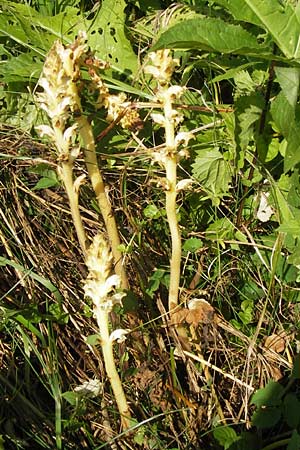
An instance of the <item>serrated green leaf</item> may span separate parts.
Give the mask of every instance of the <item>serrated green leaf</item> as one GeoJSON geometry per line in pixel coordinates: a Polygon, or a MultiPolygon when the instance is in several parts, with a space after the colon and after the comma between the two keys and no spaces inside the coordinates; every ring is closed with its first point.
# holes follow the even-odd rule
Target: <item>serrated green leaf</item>
{"type": "Polygon", "coordinates": [[[214,429],[213,430],[213,435],[214,437],[220,445],[224,447],[224,450],[228,449],[231,445],[232,444],[239,439],[235,431],[232,427],[226,426],[222,427],[218,427],[214,429]]]}
{"type": "Polygon", "coordinates": [[[242,151],[248,146],[250,140],[253,139],[254,134],[257,127],[257,124],[260,119],[262,111],[264,107],[264,100],[260,93],[253,93],[253,94],[246,96],[239,97],[236,101],[235,104],[236,128],[235,131],[236,142],[242,151]]]}
{"type": "Polygon", "coordinates": [[[212,149],[206,149],[199,151],[192,166],[192,173],[196,180],[199,181],[207,193],[214,203],[218,203],[218,200],[228,193],[230,180],[232,176],[230,164],[227,162],[217,148],[212,149]]]}
{"type": "Polygon", "coordinates": [[[259,407],[264,406],[278,406],[281,402],[281,396],[284,390],[283,386],[277,382],[271,380],[265,387],[255,392],[251,399],[251,403],[259,407]]]}
{"type": "Polygon", "coordinates": [[[124,0],[103,0],[100,9],[92,20],[88,21],[87,25],[88,39],[89,44],[99,57],[109,62],[113,68],[123,72],[136,73],[138,66],[138,61],[137,56],[134,52],[128,39],[125,34],[125,21],[126,17],[124,11],[127,5],[124,0]]]}
{"type": "Polygon", "coordinates": [[[161,217],[161,212],[155,204],[149,204],[145,209],[144,207],[143,213],[146,218],[153,219],[157,219],[161,217]]]}
{"type": "Polygon", "coordinates": [[[263,53],[266,49],[258,43],[256,37],[251,34],[239,25],[228,24],[220,19],[210,18],[204,18],[187,20],[175,25],[164,32],[152,48],[153,51],[165,48],[182,49],[200,49],[208,51],[215,51],[225,53],[231,53],[246,54],[251,53],[256,54],[263,53]]]}

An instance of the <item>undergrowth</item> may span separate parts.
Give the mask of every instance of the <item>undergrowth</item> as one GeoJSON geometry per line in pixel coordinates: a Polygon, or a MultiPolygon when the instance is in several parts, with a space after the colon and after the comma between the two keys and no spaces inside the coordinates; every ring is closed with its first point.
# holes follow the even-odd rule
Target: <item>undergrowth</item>
{"type": "Polygon", "coordinates": [[[299,159],[299,7],[296,2],[275,0],[187,1],[181,2],[104,0],[100,3],[92,1],[4,1],[0,11],[0,217],[0,397],[0,449],[75,449],[79,448],[164,449],[300,449],[299,380],[299,159]],[[77,48],[79,36],[88,36],[74,84],[80,97],[80,107],[66,106],[60,126],[74,131],[62,156],[54,140],[39,135],[41,128],[48,137],[57,125],[45,103],[45,59],[59,44],[64,51],[77,48]],[[108,336],[128,410],[121,412],[104,354],[103,322],[96,314],[106,305],[108,336]],[[107,217],[92,181],[86,146],[92,146],[111,210],[107,217]],[[99,274],[87,256],[97,239],[103,238],[100,256],[107,255],[99,274]],[[84,232],[78,242],[70,196],[73,187],[84,232]],[[72,152],[72,189],[68,190],[61,170],[72,152]],[[100,278],[108,290],[95,300],[87,284],[100,278]],[[115,248],[110,235],[112,217],[117,226],[119,241],[115,248]],[[80,137],[82,123],[91,130],[92,142],[80,137]],[[97,73],[97,61],[109,62],[97,73]],[[128,124],[128,112],[134,120],[128,124]]]}

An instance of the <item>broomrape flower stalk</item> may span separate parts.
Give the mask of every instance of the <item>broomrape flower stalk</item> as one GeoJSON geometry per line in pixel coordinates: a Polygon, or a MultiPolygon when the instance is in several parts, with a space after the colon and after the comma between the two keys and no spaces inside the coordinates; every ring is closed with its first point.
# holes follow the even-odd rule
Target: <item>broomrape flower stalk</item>
{"type": "Polygon", "coordinates": [[[93,301],[94,309],[94,314],[96,318],[100,333],[100,339],[106,371],[108,377],[112,388],[121,417],[121,422],[124,429],[130,428],[130,415],[128,406],[119,375],[116,369],[113,353],[113,343],[116,339],[119,342],[124,340],[127,330],[114,330],[110,335],[109,328],[109,315],[114,305],[120,303],[124,294],[116,292],[116,289],[120,287],[121,280],[118,275],[111,275],[112,255],[107,243],[101,234],[97,234],[87,252],[86,264],[89,270],[89,274],[85,282],[84,287],[85,296],[89,297],[93,301]]]}
{"type": "Polygon", "coordinates": [[[69,126],[69,122],[71,111],[75,111],[79,108],[80,102],[75,81],[79,68],[75,62],[84,49],[79,38],[74,45],[74,49],[64,47],[60,41],[56,41],[47,56],[43,69],[42,75],[39,81],[39,86],[43,88],[43,91],[37,95],[37,99],[42,109],[46,111],[51,121],[51,126],[42,125],[37,128],[41,135],[47,135],[56,147],[58,156],[58,172],[64,184],[69,201],[73,221],[81,248],[84,255],[86,254],[86,237],[79,211],[78,200],[78,191],[82,178],[78,180],[75,185],[73,181],[73,164],[79,153],[79,147],[76,142],[76,136],[77,124],[69,126]]]}
{"type": "MultiPolygon", "coordinates": [[[[38,100],[42,109],[46,111],[51,121],[51,126],[44,126],[37,127],[42,135],[48,135],[55,145],[58,153],[59,173],[65,187],[69,200],[74,224],[83,253],[86,255],[86,238],[79,212],[78,201],[78,191],[83,180],[81,177],[73,183],[73,164],[80,151],[80,146],[76,144],[77,133],[81,136],[85,160],[89,175],[104,221],[112,250],[116,272],[120,275],[123,289],[128,288],[127,276],[122,261],[122,255],[119,249],[120,242],[118,230],[98,164],[92,127],[83,113],[78,88],[78,82],[81,76],[80,68],[82,64],[88,65],[87,60],[92,62],[91,74],[96,74],[95,68],[100,69],[106,68],[107,64],[87,54],[86,36],[84,32],[80,32],[74,43],[66,47],[59,41],[55,42],[48,54],[43,68],[43,72],[38,84],[43,88],[43,92],[38,94],[38,100]],[[73,126],[68,125],[73,121],[73,126]]],[[[107,98],[109,95],[107,87],[102,82],[99,97],[107,98]]]]}
{"type": "Polygon", "coordinates": [[[177,216],[176,206],[177,191],[182,189],[183,184],[177,186],[177,164],[180,158],[188,156],[185,150],[178,151],[178,148],[181,143],[187,145],[189,140],[194,136],[190,133],[182,133],[175,134],[177,128],[183,119],[183,115],[173,108],[174,103],[180,99],[184,92],[184,88],[180,86],[170,84],[173,72],[179,61],[170,57],[170,51],[168,49],[158,51],[149,55],[151,63],[145,67],[145,72],[151,74],[155,79],[157,83],[156,99],[161,105],[164,114],[152,114],[152,120],[161,126],[165,128],[165,146],[158,152],[154,152],[152,156],[154,160],[164,166],[166,174],[166,179],[164,183],[166,198],[166,212],[170,230],[172,247],[170,267],[169,308],[170,314],[178,305],[178,299],[181,268],[181,236],[177,216]]]}

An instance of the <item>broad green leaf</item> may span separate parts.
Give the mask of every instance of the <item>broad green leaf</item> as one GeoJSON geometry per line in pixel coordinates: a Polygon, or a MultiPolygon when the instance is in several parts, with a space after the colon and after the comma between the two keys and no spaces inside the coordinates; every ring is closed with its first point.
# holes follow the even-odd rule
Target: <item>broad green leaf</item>
{"type": "Polygon", "coordinates": [[[221,426],[214,429],[213,430],[213,435],[214,437],[221,446],[224,447],[224,450],[230,448],[231,444],[238,440],[239,438],[235,431],[232,427],[226,426],[223,427],[221,426]]]}
{"type": "Polygon", "coordinates": [[[297,102],[299,90],[300,69],[291,67],[275,67],[275,71],[277,79],[281,87],[282,91],[291,107],[295,108],[297,102]]]}
{"type": "Polygon", "coordinates": [[[293,430],[293,432],[288,444],[287,449],[288,450],[300,450],[300,436],[297,430],[293,430]]]}
{"type": "MultiPolygon", "coordinates": [[[[279,0],[244,0],[244,3],[249,7],[252,12],[262,24],[267,31],[271,34],[278,46],[287,58],[291,59],[293,58],[298,59],[300,56],[300,23],[295,10],[291,3],[286,1],[284,6],[279,0]]],[[[236,4],[240,4],[241,0],[231,0],[232,3],[236,4]]]]}
{"type": "Polygon", "coordinates": [[[247,22],[260,26],[262,26],[262,22],[260,20],[257,16],[244,0],[216,0],[215,3],[221,5],[227,9],[232,15],[236,20],[247,22]]]}
{"type": "Polygon", "coordinates": [[[93,334],[86,337],[86,343],[92,346],[99,345],[100,341],[101,343],[101,338],[100,334],[93,334]]]}
{"type": "Polygon", "coordinates": [[[192,166],[192,173],[195,178],[203,187],[211,199],[217,204],[220,198],[227,194],[229,189],[229,184],[232,176],[230,164],[224,160],[223,156],[216,147],[213,149],[206,149],[199,151],[192,166]]]}
{"type": "Polygon", "coordinates": [[[252,424],[258,428],[260,429],[271,428],[275,426],[279,421],[281,417],[281,408],[267,407],[266,408],[257,410],[253,415],[252,420],[252,424]]]}
{"type": "Polygon", "coordinates": [[[278,406],[281,402],[281,395],[283,394],[284,390],[283,386],[278,383],[279,382],[270,381],[265,387],[255,392],[251,399],[251,403],[259,407],[264,406],[262,407],[269,406],[278,406]]]}
{"type": "Polygon", "coordinates": [[[239,25],[228,24],[220,19],[208,18],[191,19],[175,25],[162,34],[156,43],[152,48],[153,51],[164,48],[185,49],[200,49],[208,51],[215,51],[224,53],[253,54],[264,52],[266,48],[258,44],[256,37],[251,34],[239,25]]]}
{"type": "Polygon", "coordinates": [[[280,226],[278,229],[279,232],[287,233],[292,235],[292,236],[296,238],[300,236],[300,224],[298,220],[294,219],[289,219],[291,220],[286,221],[282,224],[280,226]]]}
{"type": "Polygon", "coordinates": [[[294,362],[291,377],[292,375],[292,379],[296,379],[299,380],[300,378],[300,354],[297,354],[294,359],[294,362]]]}
{"type": "Polygon", "coordinates": [[[235,136],[236,142],[238,149],[244,151],[247,147],[249,143],[253,138],[256,133],[258,123],[260,119],[262,111],[264,107],[264,100],[261,94],[259,92],[246,96],[240,97],[236,100],[235,105],[235,115],[236,119],[235,136]]]}
{"type": "Polygon", "coordinates": [[[284,408],[283,409],[283,413],[285,420],[289,427],[293,429],[298,427],[298,426],[300,422],[300,403],[297,397],[294,393],[289,393],[285,396],[283,404],[284,408]]]}
{"type": "Polygon", "coordinates": [[[188,251],[193,253],[202,248],[203,244],[202,240],[198,238],[190,238],[186,240],[183,245],[182,248],[184,251],[188,251]]]}
{"type": "Polygon", "coordinates": [[[291,169],[300,162],[299,141],[300,143],[300,121],[296,118],[295,113],[295,109],[289,102],[285,94],[281,91],[275,100],[271,103],[271,111],[272,117],[275,123],[281,134],[285,137],[287,141],[287,145],[285,153],[284,163],[284,167],[285,173],[291,169]]]}
{"type": "Polygon", "coordinates": [[[87,23],[88,43],[100,58],[110,62],[112,68],[122,72],[135,73],[138,67],[138,60],[125,33],[125,15],[124,11],[127,5],[124,0],[103,0],[101,6],[100,11],[97,11],[96,16],[87,23]]]}
{"type": "Polygon", "coordinates": [[[59,181],[52,178],[51,178],[44,177],[40,179],[32,189],[33,190],[37,190],[44,189],[52,187],[57,186],[60,184],[59,181]]]}

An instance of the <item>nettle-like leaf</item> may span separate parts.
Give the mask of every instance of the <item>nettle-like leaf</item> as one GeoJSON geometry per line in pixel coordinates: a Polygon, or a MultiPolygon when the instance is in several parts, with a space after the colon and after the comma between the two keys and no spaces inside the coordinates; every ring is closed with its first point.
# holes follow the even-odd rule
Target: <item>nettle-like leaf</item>
{"type": "Polygon", "coordinates": [[[224,158],[223,156],[217,148],[207,149],[199,151],[192,166],[192,172],[194,177],[203,187],[214,204],[219,204],[220,199],[225,195],[228,194],[229,186],[232,177],[232,173],[230,165],[224,158]]]}
{"type": "Polygon", "coordinates": [[[239,25],[229,24],[220,19],[210,18],[191,19],[175,25],[164,32],[152,48],[152,50],[156,50],[164,48],[185,49],[200,49],[208,51],[215,51],[224,53],[251,54],[256,54],[265,53],[269,51],[266,47],[258,43],[256,37],[254,36],[239,25]]]}
{"type": "MultiPolygon", "coordinates": [[[[35,78],[39,78],[39,72],[34,64],[41,69],[44,58],[56,39],[60,39],[67,44],[71,43],[80,30],[87,31],[89,45],[99,58],[109,61],[113,69],[120,72],[134,73],[138,68],[137,58],[125,33],[125,11],[126,4],[124,0],[103,0],[100,8],[92,18],[85,18],[78,8],[67,6],[64,11],[54,16],[45,16],[27,5],[11,3],[0,12],[0,36],[8,38],[27,49],[30,53],[30,58],[25,58],[29,66],[26,72],[26,78],[30,78],[33,70],[30,66],[30,61],[34,67],[35,78]]],[[[1,66],[5,67],[6,75],[10,71],[16,74],[15,54],[1,66]]]]}
{"type": "Polygon", "coordinates": [[[272,103],[271,106],[271,111],[272,117],[279,131],[287,139],[287,144],[284,161],[284,166],[285,172],[287,172],[300,162],[299,144],[300,140],[300,119],[295,114],[295,108],[291,105],[283,91],[282,91],[272,103]]]}
{"type": "MultiPolygon", "coordinates": [[[[298,59],[300,56],[300,38],[299,31],[300,27],[299,12],[299,6],[296,10],[290,2],[285,2],[285,6],[278,0],[264,0],[263,2],[260,0],[242,0],[249,8],[261,23],[266,30],[270,33],[280,49],[287,58],[291,58],[298,59]]],[[[241,3],[241,0],[233,0],[232,3],[241,3]]]]}
{"type": "Polygon", "coordinates": [[[101,59],[107,60],[111,64],[112,68],[119,71],[135,73],[138,67],[138,60],[125,33],[125,15],[124,11],[127,5],[124,0],[102,0],[101,9],[92,20],[87,21],[87,32],[89,37],[88,42],[91,47],[101,59]]]}
{"type": "Polygon", "coordinates": [[[300,23],[299,16],[299,6],[294,7],[288,0],[284,5],[278,0],[249,0],[218,0],[215,2],[225,7],[232,14],[235,19],[251,23],[261,27],[271,34],[278,46],[287,58],[299,58],[300,54],[299,43],[300,45],[299,30],[300,23]]]}
{"type": "Polygon", "coordinates": [[[264,100],[262,95],[258,92],[247,96],[239,97],[235,103],[236,126],[235,133],[236,141],[237,145],[240,150],[245,150],[255,133],[256,125],[260,119],[261,115],[264,105],[264,100]]]}
{"type": "Polygon", "coordinates": [[[289,67],[280,67],[276,66],[275,69],[276,77],[281,87],[282,91],[291,107],[295,108],[297,101],[299,92],[300,70],[299,68],[289,67]]]}

